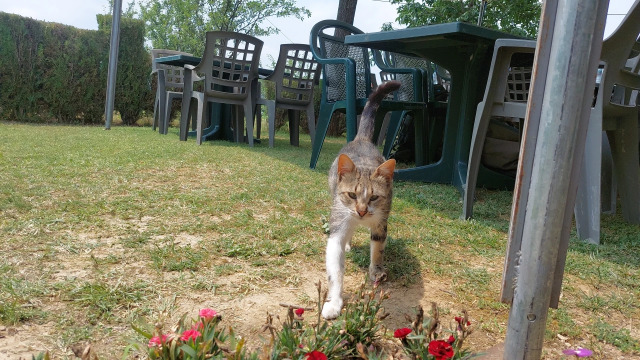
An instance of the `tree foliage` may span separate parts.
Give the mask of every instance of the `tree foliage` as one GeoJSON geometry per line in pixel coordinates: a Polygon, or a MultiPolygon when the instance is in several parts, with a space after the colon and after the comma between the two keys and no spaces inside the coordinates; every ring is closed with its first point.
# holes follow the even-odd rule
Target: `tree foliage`
{"type": "Polygon", "coordinates": [[[271,25],[264,25],[269,17],[288,17],[293,16],[301,20],[312,15],[306,8],[296,6],[296,0],[140,0],[139,4],[140,12],[139,17],[146,22],[147,36],[154,48],[160,48],[184,51],[199,55],[204,51],[205,32],[216,30],[240,32],[255,36],[264,36],[279,33],[278,29],[271,25]]]}
{"type": "MultiPolygon", "coordinates": [[[[409,27],[413,27],[431,24],[459,21],[477,24],[481,0],[390,0],[395,4],[399,4],[397,21],[409,27]]],[[[486,7],[482,25],[486,27],[500,30],[520,36],[531,37],[536,37],[538,28],[541,9],[541,0],[488,0],[486,7]]]]}

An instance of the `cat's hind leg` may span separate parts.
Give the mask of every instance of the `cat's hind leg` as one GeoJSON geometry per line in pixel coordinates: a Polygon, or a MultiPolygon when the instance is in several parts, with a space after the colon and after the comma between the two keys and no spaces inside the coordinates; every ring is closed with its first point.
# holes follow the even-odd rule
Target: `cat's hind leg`
{"type": "Polygon", "coordinates": [[[342,296],[345,267],[345,247],[350,241],[353,234],[352,226],[345,221],[338,226],[332,227],[330,235],[327,242],[326,255],[326,266],[328,282],[328,297],[322,309],[322,316],[326,319],[336,319],[340,314],[343,304],[342,296]]]}

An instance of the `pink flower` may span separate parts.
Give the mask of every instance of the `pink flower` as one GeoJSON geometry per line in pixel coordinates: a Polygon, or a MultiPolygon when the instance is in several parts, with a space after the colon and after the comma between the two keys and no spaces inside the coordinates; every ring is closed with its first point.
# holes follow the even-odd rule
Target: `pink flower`
{"type": "Polygon", "coordinates": [[[401,329],[396,329],[394,332],[394,337],[397,338],[404,339],[408,334],[412,332],[413,331],[409,328],[399,328],[401,329]]]}
{"type": "Polygon", "coordinates": [[[160,347],[167,342],[168,336],[165,334],[164,334],[160,336],[155,336],[150,339],[148,345],[148,347],[160,347]]]}
{"type": "Polygon", "coordinates": [[[327,360],[327,356],[323,353],[315,350],[306,354],[305,355],[305,360],[327,360]]]}
{"type": "Polygon", "coordinates": [[[202,318],[206,321],[210,321],[211,320],[218,315],[216,311],[212,309],[209,308],[205,308],[200,310],[199,315],[202,318]]]}
{"type": "Polygon", "coordinates": [[[204,325],[200,320],[193,325],[191,329],[194,330],[202,330],[204,329],[204,325]]]}
{"type": "Polygon", "coordinates": [[[194,329],[192,329],[184,331],[180,339],[183,341],[188,341],[192,339],[195,341],[201,334],[200,332],[194,329]]]}
{"type": "Polygon", "coordinates": [[[574,355],[580,358],[583,357],[588,357],[592,355],[593,353],[590,349],[579,348],[575,350],[573,349],[567,349],[562,352],[566,355],[574,355]]]}
{"type": "Polygon", "coordinates": [[[297,316],[300,317],[304,314],[304,310],[303,308],[299,308],[294,311],[297,316]]]}

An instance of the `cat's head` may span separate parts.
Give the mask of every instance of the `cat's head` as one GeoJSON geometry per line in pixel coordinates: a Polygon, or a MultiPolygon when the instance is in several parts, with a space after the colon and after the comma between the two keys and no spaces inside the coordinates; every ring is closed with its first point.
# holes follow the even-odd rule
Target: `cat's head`
{"type": "Polygon", "coordinates": [[[337,190],[336,195],[345,207],[349,209],[355,217],[358,217],[363,219],[373,215],[389,212],[392,198],[392,191],[393,175],[396,163],[394,159],[387,160],[376,168],[372,169],[359,169],[347,155],[341,154],[338,159],[337,174],[337,190]]]}

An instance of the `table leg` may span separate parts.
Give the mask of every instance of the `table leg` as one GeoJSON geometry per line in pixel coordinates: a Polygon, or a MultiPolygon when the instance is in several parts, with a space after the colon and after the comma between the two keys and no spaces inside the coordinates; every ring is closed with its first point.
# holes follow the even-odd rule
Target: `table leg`
{"type": "Polygon", "coordinates": [[[186,141],[188,136],[188,129],[189,107],[191,100],[191,95],[193,90],[192,75],[192,70],[186,67],[185,66],[184,73],[184,82],[182,102],[181,110],[180,131],[180,141],[186,141]]]}

